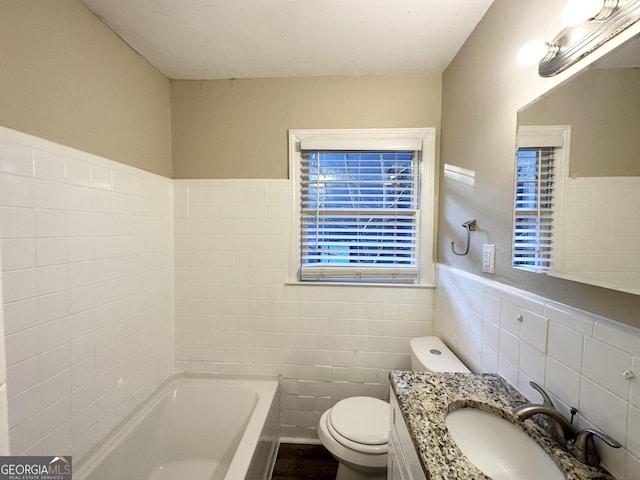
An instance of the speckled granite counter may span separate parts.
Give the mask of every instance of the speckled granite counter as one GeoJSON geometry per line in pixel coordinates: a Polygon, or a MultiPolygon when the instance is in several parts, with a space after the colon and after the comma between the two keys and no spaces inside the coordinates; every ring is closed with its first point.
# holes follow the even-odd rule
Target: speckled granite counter
{"type": "Polygon", "coordinates": [[[401,371],[390,372],[391,386],[398,400],[405,421],[427,478],[449,480],[490,479],[469,462],[456,445],[446,428],[445,418],[448,412],[462,407],[474,407],[496,414],[516,424],[524,425],[524,429],[531,435],[552,458],[564,474],[568,480],[609,480],[613,479],[602,470],[584,465],[557,445],[538,424],[530,420],[521,423],[510,411],[514,407],[528,401],[501,377],[495,374],[437,373],[401,371]]]}

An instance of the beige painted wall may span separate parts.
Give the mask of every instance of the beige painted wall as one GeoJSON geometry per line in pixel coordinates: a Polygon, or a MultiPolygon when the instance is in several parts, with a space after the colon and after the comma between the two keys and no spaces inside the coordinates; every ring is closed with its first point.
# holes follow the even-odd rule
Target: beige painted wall
{"type": "Polygon", "coordinates": [[[589,69],[566,82],[518,113],[518,125],[571,125],[571,141],[569,171],[569,177],[640,176],[640,163],[637,158],[640,147],[640,137],[637,132],[640,121],[640,68],[614,68],[612,69],[589,69]]]}
{"type": "Polygon", "coordinates": [[[31,134],[166,176],[171,176],[170,117],[169,80],[132,50],[77,0],[0,0],[0,125],[31,134]]]}
{"type": "Polygon", "coordinates": [[[174,178],[288,178],[287,129],[320,128],[433,127],[440,128],[441,96],[441,75],[422,76],[372,77],[347,78],[343,77],[193,81],[171,80],[172,132],[174,178]]]}
{"type": "Polygon", "coordinates": [[[520,46],[533,38],[548,40],[561,30],[559,15],[566,0],[496,0],[483,19],[443,75],[443,99],[441,153],[441,163],[448,163],[476,171],[475,189],[441,177],[438,237],[438,261],[445,264],[533,292],[564,303],[640,327],[640,297],[541,275],[516,270],[511,267],[511,240],[515,138],[517,110],[534,100],[633,32],[629,32],[558,77],[543,79],[538,76],[536,67],[522,68],[514,61],[520,46]],[[464,230],[460,225],[473,217],[478,220],[478,230],[472,234],[471,253],[460,258],[451,253],[450,241],[464,242],[464,230]],[[496,275],[481,274],[481,254],[483,242],[497,244],[496,275]]]}

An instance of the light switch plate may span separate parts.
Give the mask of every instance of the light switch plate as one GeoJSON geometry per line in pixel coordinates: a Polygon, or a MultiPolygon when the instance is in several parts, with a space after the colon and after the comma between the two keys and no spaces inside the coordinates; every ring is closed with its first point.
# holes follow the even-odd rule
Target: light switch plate
{"type": "Polygon", "coordinates": [[[485,273],[495,274],[495,244],[483,244],[482,257],[482,271],[485,273]]]}

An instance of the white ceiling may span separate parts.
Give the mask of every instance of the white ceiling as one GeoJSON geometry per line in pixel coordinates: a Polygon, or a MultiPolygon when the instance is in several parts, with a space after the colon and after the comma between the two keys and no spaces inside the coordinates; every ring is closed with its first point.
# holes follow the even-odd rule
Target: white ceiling
{"type": "Polygon", "coordinates": [[[442,73],[494,0],[80,0],[134,49],[168,77],[176,79],[211,79],[316,76],[343,76],[442,73]]]}

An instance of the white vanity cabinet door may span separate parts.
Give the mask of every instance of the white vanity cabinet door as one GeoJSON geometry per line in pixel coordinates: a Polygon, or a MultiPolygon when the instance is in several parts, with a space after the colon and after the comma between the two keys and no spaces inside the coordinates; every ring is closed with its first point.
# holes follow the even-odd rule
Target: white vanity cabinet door
{"type": "Polygon", "coordinates": [[[395,394],[391,390],[390,397],[390,428],[389,443],[388,466],[388,480],[426,480],[422,466],[401,413],[395,394]]]}

